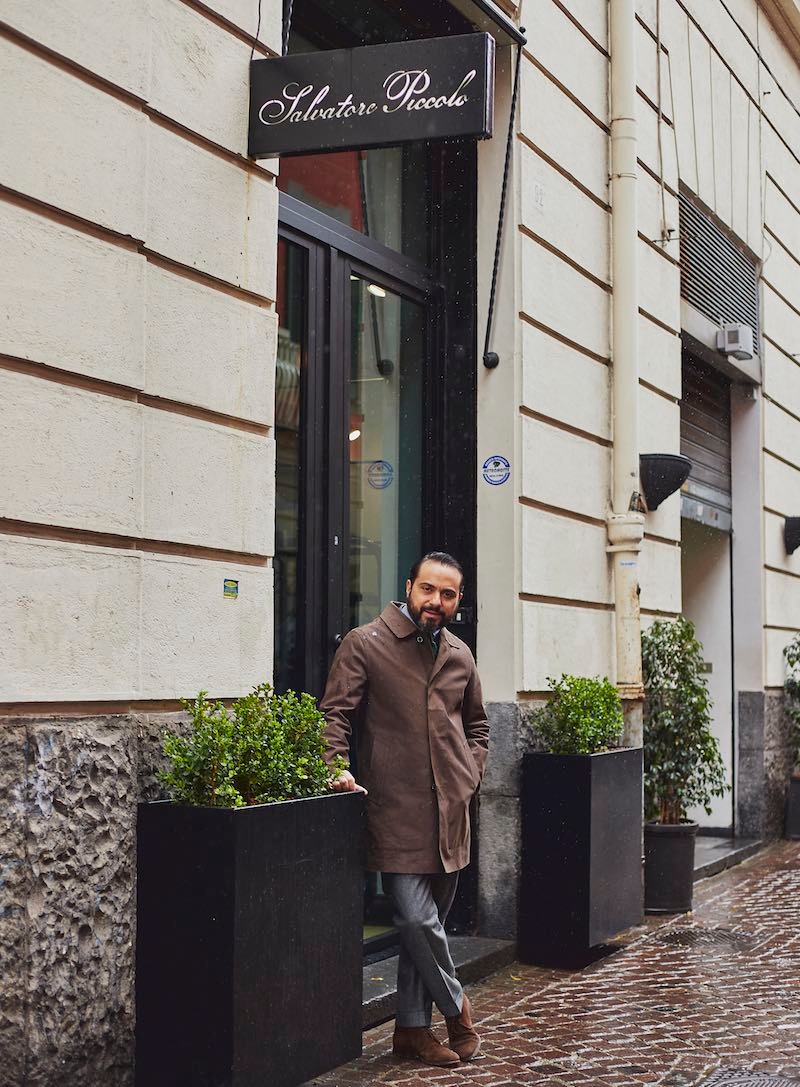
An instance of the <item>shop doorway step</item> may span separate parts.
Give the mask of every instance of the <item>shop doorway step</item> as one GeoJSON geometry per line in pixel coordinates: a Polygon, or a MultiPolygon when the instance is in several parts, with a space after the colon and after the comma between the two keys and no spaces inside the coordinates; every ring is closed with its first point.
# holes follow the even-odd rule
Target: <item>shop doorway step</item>
{"type": "Polygon", "coordinates": [[[764,844],[760,839],[730,836],[705,835],[701,833],[696,839],[694,877],[695,882],[718,873],[743,861],[752,856],[762,848],[764,844]]]}

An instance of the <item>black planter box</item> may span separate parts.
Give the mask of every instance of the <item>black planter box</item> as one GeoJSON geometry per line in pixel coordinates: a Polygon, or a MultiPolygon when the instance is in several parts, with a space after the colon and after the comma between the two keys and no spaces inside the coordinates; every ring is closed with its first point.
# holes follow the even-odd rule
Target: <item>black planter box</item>
{"type": "Polygon", "coordinates": [[[136,971],[136,1082],[139,1087],[293,1087],[361,1054],[361,1019],[363,892],[363,797],[357,794],[333,794],[323,797],[238,809],[191,808],[163,802],[138,806],[138,879],[136,971]]]}
{"type": "Polygon", "coordinates": [[[642,859],[642,749],[623,749],[586,756],[526,755],[523,760],[521,810],[522,853],[518,942],[521,961],[568,966],[614,935],[643,920],[642,859]]]}

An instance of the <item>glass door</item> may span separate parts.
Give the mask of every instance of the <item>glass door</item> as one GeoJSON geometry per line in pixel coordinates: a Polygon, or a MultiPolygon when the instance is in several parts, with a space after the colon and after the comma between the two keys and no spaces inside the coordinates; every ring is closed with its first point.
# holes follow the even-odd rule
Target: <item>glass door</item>
{"type": "MultiPolygon", "coordinates": [[[[375,282],[366,274],[349,270],[350,317],[348,405],[349,487],[347,518],[349,560],[347,572],[349,629],[372,620],[391,599],[402,599],[406,575],[420,554],[422,534],[424,383],[427,339],[425,306],[375,282]]],[[[365,955],[379,957],[397,941],[389,906],[376,873],[365,873],[365,955]]]]}
{"type": "Polygon", "coordinates": [[[349,546],[347,628],[351,628],[372,620],[389,600],[399,598],[407,573],[420,551],[423,480],[423,388],[426,353],[426,307],[372,281],[368,275],[349,271],[350,316],[348,413],[349,497],[347,512],[347,535],[349,546]]]}
{"type": "Polygon", "coordinates": [[[278,343],[275,388],[276,492],[274,683],[279,692],[290,687],[320,695],[335,648],[346,631],[375,617],[387,602],[402,594],[406,577],[422,546],[426,476],[424,459],[431,305],[425,282],[401,282],[393,269],[370,264],[331,245],[286,228],[280,237],[277,287],[278,343]]]}

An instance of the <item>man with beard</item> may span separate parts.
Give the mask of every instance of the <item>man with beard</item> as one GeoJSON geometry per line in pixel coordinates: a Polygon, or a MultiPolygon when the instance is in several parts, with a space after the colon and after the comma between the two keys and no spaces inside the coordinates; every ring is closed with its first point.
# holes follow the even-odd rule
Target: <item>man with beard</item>
{"type": "Polygon", "coordinates": [[[443,926],[455,894],[459,871],[469,863],[470,839],[469,805],[482,779],[487,754],[489,729],[474,659],[468,647],[447,629],[463,596],[463,571],[457,560],[444,552],[429,552],[414,566],[406,583],[406,602],[390,602],[375,620],[347,633],[336,655],[320,707],[325,716],[328,757],[348,756],[351,721],[358,718],[358,783],[348,769],[332,782],[333,789],[367,793],[367,868],[382,874],[383,888],[391,899],[401,944],[398,967],[398,1005],[392,1052],[436,1066],[449,1066],[475,1057],[480,1047],[467,998],[457,978],[443,926]],[[433,1002],[446,1019],[448,1044],[442,1045],[430,1029],[433,1002]]]}

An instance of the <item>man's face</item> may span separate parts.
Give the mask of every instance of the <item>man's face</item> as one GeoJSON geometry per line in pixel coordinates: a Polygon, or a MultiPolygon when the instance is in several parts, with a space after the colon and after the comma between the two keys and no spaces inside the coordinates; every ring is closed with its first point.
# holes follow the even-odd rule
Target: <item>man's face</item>
{"type": "Polygon", "coordinates": [[[455,614],[461,599],[461,576],[455,568],[429,560],[423,563],[414,582],[406,581],[406,599],[410,614],[420,628],[428,632],[435,632],[448,624],[455,614]]]}

